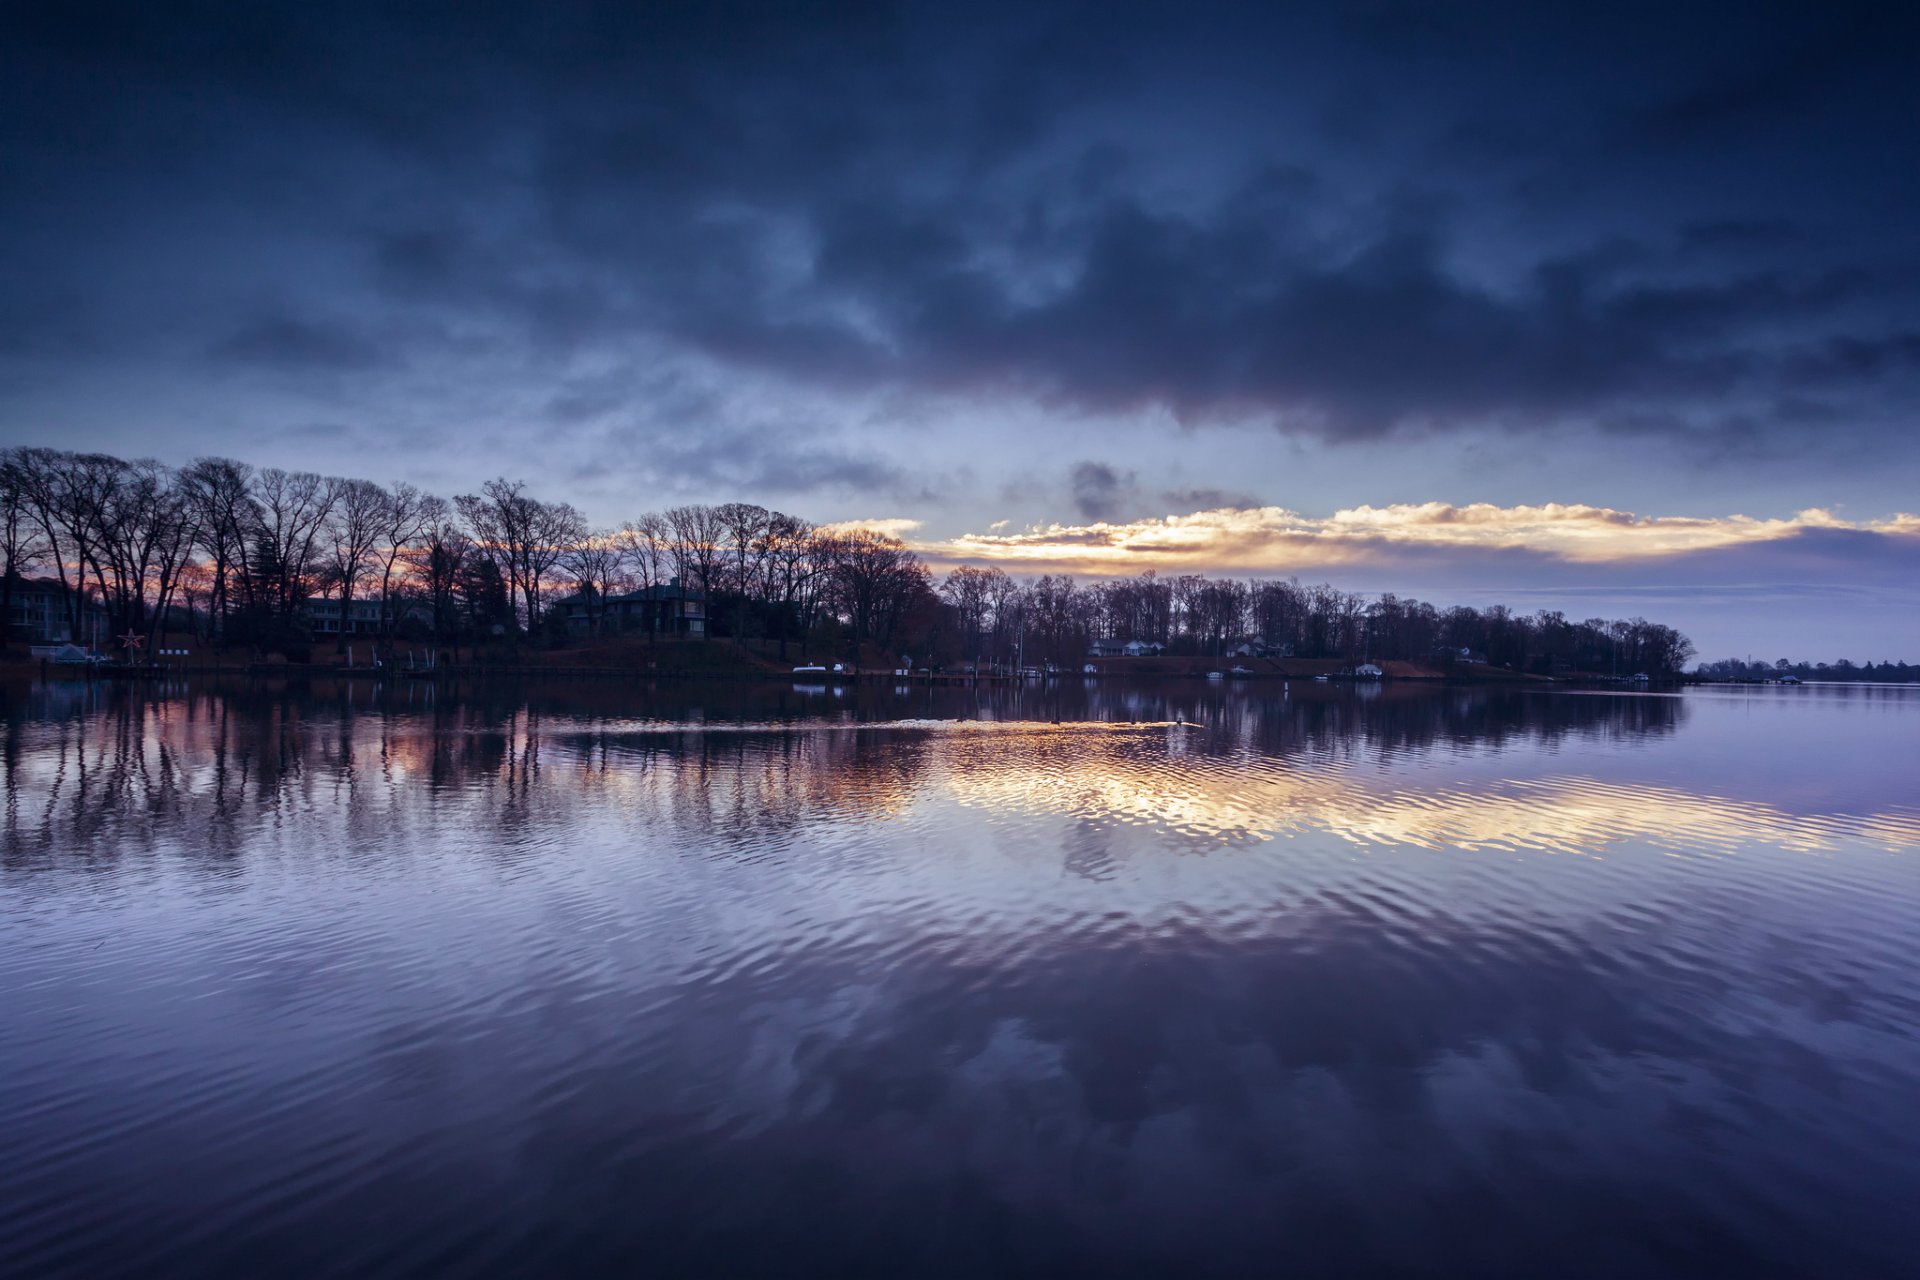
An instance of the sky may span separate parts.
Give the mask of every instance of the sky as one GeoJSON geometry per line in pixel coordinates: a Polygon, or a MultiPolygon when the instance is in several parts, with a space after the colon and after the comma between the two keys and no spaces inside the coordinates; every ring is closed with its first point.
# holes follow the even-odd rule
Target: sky
{"type": "Polygon", "coordinates": [[[1920,88],[1920,11],[1896,5],[1092,4],[94,4],[70,1],[0,11],[0,440],[183,461],[208,454],[462,492],[503,474],[606,525],[681,502],[750,500],[822,521],[884,522],[938,565],[997,562],[1015,573],[1237,572],[1457,602],[1665,620],[1693,636],[1703,657],[1920,658],[1920,88]]]}

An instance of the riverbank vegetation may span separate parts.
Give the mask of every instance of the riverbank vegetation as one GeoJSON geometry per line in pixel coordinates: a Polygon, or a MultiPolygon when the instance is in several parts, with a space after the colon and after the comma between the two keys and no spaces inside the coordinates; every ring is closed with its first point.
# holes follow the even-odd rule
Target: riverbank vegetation
{"type": "Polygon", "coordinates": [[[1856,663],[1844,657],[1833,662],[1796,661],[1782,658],[1770,662],[1729,658],[1699,665],[1694,673],[1705,680],[1728,681],[1769,681],[1792,680],[1806,682],[1920,683],[1920,664],[1889,661],[1856,663]]]}
{"type": "Polygon", "coordinates": [[[11,638],[121,644],[129,656],[152,651],[162,635],[186,635],[215,652],[308,661],[316,649],[427,647],[437,654],[555,651],[641,636],[650,644],[728,639],[765,664],[821,655],[935,666],[1076,666],[1091,653],[1418,662],[1441,670],[1671,675],[1693,656],[1687,637],[1659,623],[1432,604],[1391,594],[1368,597],[1323,584],[1152,573],[1086,582],[1053,575],[1017,580],[996,566],[960,565],[939,576],[911,547],[880,530],[816,523],[750,503],[687,504],[596,527],[569,503],[545,500],[503,478],[447,499],[414,488],[203,458],[182,466],[41,448],[0,451],[0,612],[11,638]]]}

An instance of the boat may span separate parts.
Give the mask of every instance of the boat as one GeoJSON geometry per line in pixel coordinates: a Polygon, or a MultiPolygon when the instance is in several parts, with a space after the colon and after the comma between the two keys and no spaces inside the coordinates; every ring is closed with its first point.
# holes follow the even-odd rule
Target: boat
{"type": "Polygon", "coordinates": [[[1211,671],[1206,674],[1206,678],[1210,680],[1221,680],[1225,678],[1223,673],[1219,671],[1211,671]]]}
{"type": "Polygon", "coordinates": [[[817,664],[810,664],[792,667],[793,674],[825,674],[827,670],[825,666],[817,664]]]}

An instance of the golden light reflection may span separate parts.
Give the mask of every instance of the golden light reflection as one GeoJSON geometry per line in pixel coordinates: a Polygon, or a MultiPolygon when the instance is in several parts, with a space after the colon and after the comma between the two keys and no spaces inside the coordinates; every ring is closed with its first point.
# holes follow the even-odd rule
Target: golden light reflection
{"type": "Polygon", "coordinates": [[[449,809],[488,829],[506,820],[563,830],[610,803],[632,821],[664,821],[745,847],[776,833],[821,823],[899,821],[947,798],[983,815],[1063,816],[1224,843],[1326,834],[1354,845],[1476,851],[1531,851],[1595,858],[1627,845],[1709,857],[1760,844],[1810,855],[1849,849],[1920,850],[1920,808],[1894,806],[1863,814],[1800,814],[1770,802],[1573,773],[1531,778],[1424,768],[1426,753],[1363,747],[1350,735],[1288,746],[1222,742],[1215,728],[1184,724],[903,721],[880,724],[745,724],[643,728],[546,718],[522,709],[495,718],[459,713],[426,721],[332,720],[276,705],[260,716],[230,717],[210,700],[30,726],[7,776],[16,838],[38,830],[48,848],[72,846],[89,830],[133,824],[145,833],[152,813],[177,812],[197,831],[221,815],[328,811],[354,823],[388,824],[417,804],[449,809]]]}
{"type": "Polygon", "coordinates": [[[1797,815],[1764,803],[1639,784],[1614,783],[1581,776],[1474,781],[1472,790],[1410,788],[1407,774],[1388,775],[1275,758],[1182,761],[1176,728],[1163,751],[1136,734],[1035,733],[1024,743],[957,739],[943,755],[942,783],[964,804],[984,809],[1067,813],[1226,839],[1263,839],[1324,832],[1358,845],[1408,845],[1425,849],[1532,850],[1592,857],[1624,843],[1695,852],[1731,851],[1756,840],[1804,854],[1831,851],[1853,841],[1893,851],[1920,849],[1920,811],[1894,810],[1857,817],[1797,815]]]}

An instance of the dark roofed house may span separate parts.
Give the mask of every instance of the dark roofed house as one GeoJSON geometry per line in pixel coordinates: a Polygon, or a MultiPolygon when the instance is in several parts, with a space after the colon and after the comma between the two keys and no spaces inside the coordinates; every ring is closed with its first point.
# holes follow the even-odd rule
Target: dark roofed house
{"type": "Polygon", "coordinates": [[[1488,660],[1485,654],[1467,647],[1440,646],[1433,651],[1433,657],[1443,664],[1480,665],[1487,665],[1488,660]]]}
{"type": "MultiPolygon", "coordinates": [[[[681,587],[680,578],[674,577],[671,582],[608,597],[601,611],[607,631],[629,634],[654,632],[663,635],[702,636],[706,630],[706,609],[703,593],[681,587]]],[[[558,600],[555,607],[564,609],[568,631],[582,634],[591,630],[594,613],[588,597],[578,592],[558,600]]]]}
{"type": "Polygon", "coordinates": [[[313,634],[317,636],[326,635],[378,634],[382,629],[382,604],[379,600],[357,599],[346,601],[335,598],[312,598],[302,604],[302,611],[313,634]]]}
{"type": "Polygon", "coordinates": [[[1225,656],[1238,656],[1268,658],[1283,658],[1293,656],[1293,648],[1290,642],[1272,642],[1263,638],[1250,636],[1239,639],[1225,651],[1225,656]]]}
{"type": "Polygon", "coordinates": [[[11,581],[8,623],[11,637],[38,646],[90,640],[92,631],[105,631],[105,615],[90,597],[85,597],[81,606],[81,635],[73,636],[68,607],[71,590],[53,578],[14,577],[11,581]]]}

